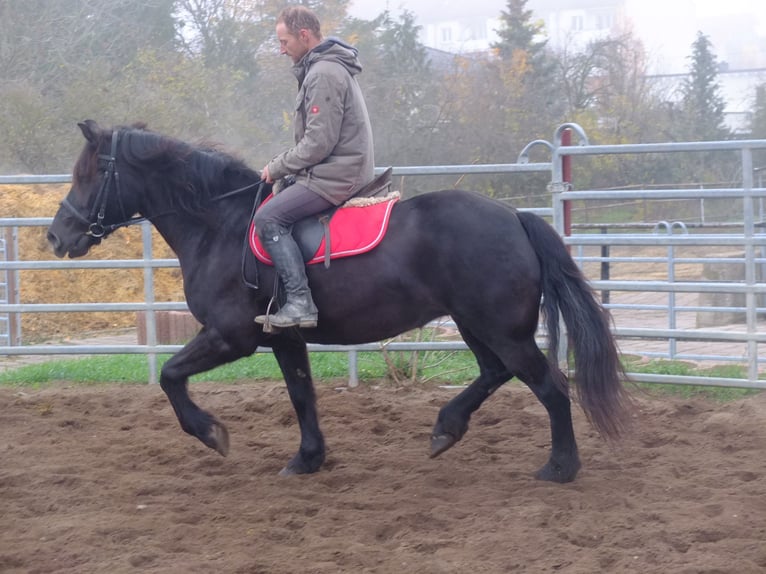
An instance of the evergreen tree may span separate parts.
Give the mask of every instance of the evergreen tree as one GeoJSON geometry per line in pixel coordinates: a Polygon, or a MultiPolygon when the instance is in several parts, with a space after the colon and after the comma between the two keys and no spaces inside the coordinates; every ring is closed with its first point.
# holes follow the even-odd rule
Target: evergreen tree
{"type": "Polygon", "coordinates": [[[416,25],[413,12],[405,11],[396,20],[386,11],[374,19],[375,29],[371,32],[356,21],[356,31],[346,30],[361,41],[356,42],[364,69],[359,80],[364,90],[374,132],[377,163],[391,165],[424,161],[422,154],[429,147],[428,142],[438,118],[438,103],[433,92],[433,75],[427,50],[418,40],[420,27],[416,25]]]}
{"type": "Polygon", "coordinates": [[[685,79],[681,88],[682,100],[681,104],[682,118],[681,133],[686,139],[699,140],[713,140],[722,139],[730,134],[724,124],[725,102],[720,92],[720,86],[717,80],[718,74],[718,68],[717,59],[713,51],[713,47],[708,37],[699,31],[696,39],[692,46],[691,63],[689,71],[689,77],[685,79]]]}
{"type": "Polygon", "coordinates": [[[533,11],[526,8],[527,0],[507,0],[507,10],[502,11],[500,16],[501,28],[497,30],[500,40],[492,45],[502,59],[507,60],[513,59],[516,52],[523,52],[533,67],[540,71],[545,66],[547,39],[543,39],[544,33],[544,27],[542,21],[533,21],[533,11]]]}
{"type": "MultiPolygon", "coordinates": [[[[506,8],[500,15],[501,26],[497,31],[500,40],[492,46],[497,57],[491,58],[482,64],[488,76],[481,85],[485,86],[492,101],[482,115],[491,116],[497,111],[497,117],[486,117],[491,121],[490,128],[506,134],[510,139],[523,141],[547,136],[546,131],[539,130],[542,123],[553,125],[560,120],[563,110],[563,101],[555,72],[554,60],[548,48],[542,21],[535,19],[532,10],[527,8],[527,0],[507,0],[506,8]]],[[[496,146],[488,153],[492,155],[503,153],[502,146],[496,146]]]]}

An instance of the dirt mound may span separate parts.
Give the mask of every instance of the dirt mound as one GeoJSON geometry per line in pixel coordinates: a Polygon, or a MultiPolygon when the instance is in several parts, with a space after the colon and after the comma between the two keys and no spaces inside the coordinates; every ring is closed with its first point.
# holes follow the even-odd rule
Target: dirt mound
{"type": "Polygon", "coordinates": [[[0,498],[3,502],[3,526],[0,530],[0,571],[10,574],[111,572],[326,573],[505,573],[509,572],[620,573],[753,573],[766,571],[766,458],[766,394],[726,405],[682,398],[641,399],[634,434],[613,448],[604,444],[576,411],[576,425],[584,467],[577,481],[565,486],[534,481],[532,474],[546,459],[549,443],[547,416],[529,391],[518,386],[503,386],[473,417],[471,428],[462,442],[436,460],[427,459],[429,433],[439,408],[456,392],[433,387],[333,389],[329,384],[318,387],[319,406],[328,446],[328,463],[314,476],[281,478],[276,475],[298,446],[298,428],[282,383],[193,386],[193,396],[230,426],[233,453],[224,459],[183,433],[158,386],[59,387],[35,391],[0,388],[0,454],[0,498]]]}

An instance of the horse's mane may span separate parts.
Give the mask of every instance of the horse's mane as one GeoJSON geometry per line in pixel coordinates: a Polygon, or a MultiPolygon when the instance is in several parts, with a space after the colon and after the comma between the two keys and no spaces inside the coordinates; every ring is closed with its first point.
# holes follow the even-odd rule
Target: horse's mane
{"type": "Polygon", "coordinates": [[[74,169],[74,178],[94,177],[99,167],[98,154],[110,149],[113,130],[120,132],[120,141],[117,154],[118,169],[122,162],[139,169],[153,179],[152,186],[168,191],[168,196],[173,198],[174,206],[191,214],[204,212],[213,198],[243,185],[242,181],[255,182],[260,179],[259,174],[247,166],[243,160],[224,150],[220,145],[209,142],[189,143],[148,130],[143,123],[103,130],[98,134],[97,151],[85,152],[79,157],[74,169]]]}

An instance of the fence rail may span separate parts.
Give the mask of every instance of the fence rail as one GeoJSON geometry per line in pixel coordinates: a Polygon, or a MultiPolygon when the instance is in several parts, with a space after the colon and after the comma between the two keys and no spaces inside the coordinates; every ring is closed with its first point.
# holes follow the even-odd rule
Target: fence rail
{"type": "MultiPolygon", "coordinates": [[[[97,345],[93,344],[57,345],[0,346],[0,355],[15,356],[34,355],[53,356],[131,354],[145,354],[149,363],[149,382],[156,383],[158,379],[157,356],[177,352],[183,345],[165,345],[157,343],[156,313],[162,311],[178,311],[189,310],[185,302],[155,302],[153,272],[158,269],[180,267],[177,259],[154,259],[153,254],[151,224],[147,222],[141,224],[144,257],[139,259],[105,260],[20,261],[0,261],[0,272],[6,270],[20,271],[78,269],[143,269],[145,300],[139,303],[0,303],[0,316],[27,313],[78,312],[144,312],[146,319],[146,345],[97,345]]],[[[358,353],[368,351],[437,351],[467,350],[465,343],[460,341],[397,341],[356,345],[308,345],[310,352],[345,352],[349,358],[349,386],[358,385],[358,353]]],[[[411,166],[394,168],[393,175],[504,174],[539,172],[550,172],[550,163],[528,163],[437,166],[411,166]]],[[[43,176],[0,176],[0,184],[38,184],[69,183],[72,177],[64,175],[43,176]]],[[[0,228],[47,227],[53,220],[49,217],[30,218],[0,218],[0,228]]],[[[552,208],[532,208],[531,211],[543,216],[551,216],[552,208]]]]}
{"type": "Polygon", "coordinates": [[[558,229],[567,232],[565,240],[582,267],[598,265],[600,279],[592,281],[593,287],[601,292],[603,302],[615,318],[615,331],[624,349],[633,347],[642,357],[745,364],[748,374],[742,378],[726,377],[718,378],[631,374],[638,381],[721,385],[765,389],[766,382],[759,380],[759,366],[766,363],[766,357],[759,356],[758,345],[766,340],[759,332],[758,321],[766,312],[760,305],[766,286],[762,284],[766,238],[763,232],[763,199],[766,188],[754,186],[753,150],[766,148],[766,140],[593,146],[584,141],[580,146],[553,146],[553,198],[554,220],[558,229]],[[739,153],[742,186],[699,189],[574,190],[563,181],[563,172],[557,167],[561,158],[597,157],[613,155],[680,152],[739,153]],[[657,221],[593,223],[573,223],[572,205],[577,204],[583,212],[603,204],[614,207],[623,202],[637,200],[654,205],[667,205],[670,200],[690,200],[700,203],[700,221],[657,221]],[[707,203],[721,200],[740,207],[740,220],[712,223],[704,217],[707,203]],[[664,267],[664,278],[613,278],[615,268],[642,263],[645,269],[664,267]],[[738,317],[727,325],[700,328],[700,315],[738,317]],[[681,278],[678,272],[682,265],[702,267],[702,278],[681,278]],[[662,255],[647,256],[642,250],[659,247],[665,251],[662,255]],[[691,256],[683,252],[701,248],[704,253],[691,256]],[[691,303],[689,298],[696,295],[698,300],[691,303]],[[739,254],[725,253],[736,248],[739,254]]]}
{"type": "MultiPolygon", "coordinates": [[[[538,139],[524,148],[517,163],[484,165],[396,167],[393,175],[500,174],[539,172],[551,174],[552,207],[529,210],[550,218],[589,277],[601,277],[591,282],[615,318],[615,333],[624,351],[641,357],[737,363],[747,366],[746,377],[700,377],[628,373],[636,381],[746,387],[764,389],[766,385],[759,378],[759,365],[766,363],[766,357],[759,357],[758,345],[766,342],[766,334],[759,334],[758,320],[766,311],[758,302],[765,300],[766,286],[758,280],[766,263],[766,234],[762,233],[764,222],[756,216],[756,203],[766,196],[766,189],[754,186],[751,152],[755,149],[766,149],[765,140],[605,146],[590,145],[580,127],[567,123],[555,131],[553,144],[538,139]],[[742,188],[690,189],[573,190],[567,174],[566,161],[577,157],[622,154],[705,152],[713,151],[741,153],[743,181],[742,188]],[[598,223],[573,223],[573,205],[586,205],[590,202],[640,200],[647,203],[682,199],[703,202],[725,199],[742,203],[741,221],[718,223],[651,221],[598,223]],[[719,280],[678,278],[677,270],[683,265],[743,266],[742,278],[719,280]],[[691,314],[742,314],[742,324],[701,328],[690,324],[691,314]],[[665,277],[636,280],[619,277],[619,267],[638,264],[665,268],[665,277]],[[535,146],[547,147],[551,154],[551,162],[528,163],[528,151],[535,146]],[[742,300],[726,303],[680,300],[722,293],[742,300]],[[566,146],[568,129],[580,137],[580,145],[566,146]],[[703,255],[681,253],[687,249],[705,249],[703,255]],[[717,250],[735,248],[743,253],[735,256],[717,250]],[[647,255],[641,249],[663,249],[664,253],[647,255]],[[683,347],[688,344],[708,345],[715,343],[720,347],[683,347]],[[716,232],[727,226],[738,231],[716,232]],[[648,297],[652,300],[636,300],[631,297],[648,297]]],[[[150,369],[150,382],[157,382],[157,355],[178,352],[180,345],[157,344],[156,312],[186,310],[185,302],[156,302],[154,294],[154,272],[159,269],[179,267],[176,259],[154,259],[150,224],[141,225],[143,256],[139,259],[71,261],[0,261],[0,272],[63,269],[143,269],[144,301],[127,303],[0,303],[0,316],[30,313],[110,311],[146,313],[146,345],[54,345],[0,346],[0,356],[39,355],[146,354],[150,369]]],[[[392,351],[453,350],[467,349],[462,341],[397,341],[354,346],[310,345],[309,350],[349,353],[349,384],[357,384],[357,353],[385,349],[392,351]]],[[[64,175],[42,176],[0,176],[0,185],[68,183],[71,177],[64,175]]],[[[0,227],[13,229],[49,225],[51,218],[0,218],[0,227]]]]}

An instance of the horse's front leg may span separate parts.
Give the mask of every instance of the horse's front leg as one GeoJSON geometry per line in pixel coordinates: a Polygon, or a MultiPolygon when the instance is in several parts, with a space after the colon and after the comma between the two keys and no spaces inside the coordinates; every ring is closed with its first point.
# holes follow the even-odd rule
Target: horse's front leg
{"type": "Polygon", "coordinates": [[[161,373],[160,383],[172,406],[183,430],[198,439],[207,446],[226,456],[229,449],[228,432],[224,424],[211,414],[199,408],[191,399],[188,392],[188,378],[195,374],[207,371],[218,366],[235,360],[248,354],[244,349],[231,347],[215,329],[204,327],[196,337],[164,364],[161,373]]]}
{"type": "Polygon", "coordinates": [[[296,413],[301,434],[300,448],[284,469],[279,474],[283,476],[312,473],[318,471],[325,459],[325,442],[319,426],[316,404],[316,396],[311,374],[309,359],[305,342],[292,338],[288,334],[273,343],[272,350],[282,371],[290,398],[296,413]]]}

